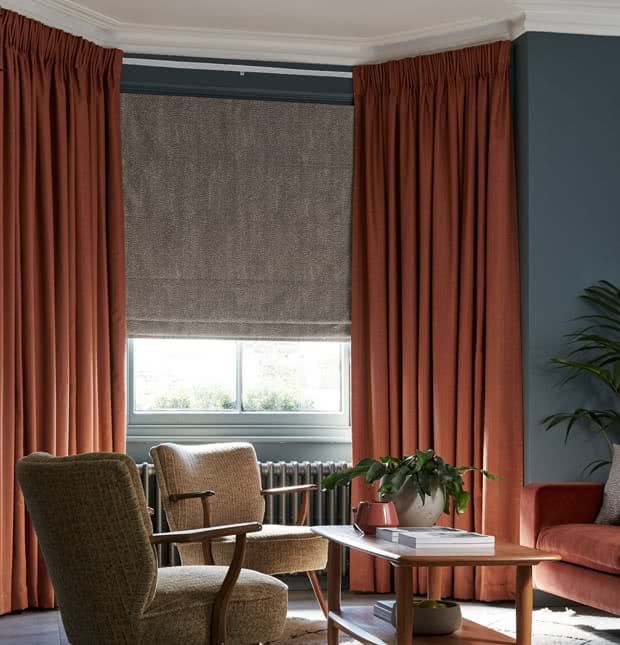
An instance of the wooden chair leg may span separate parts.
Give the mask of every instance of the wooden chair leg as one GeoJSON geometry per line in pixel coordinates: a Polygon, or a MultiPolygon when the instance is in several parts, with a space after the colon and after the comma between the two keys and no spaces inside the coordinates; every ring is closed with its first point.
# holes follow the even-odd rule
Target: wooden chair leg
{"type": "Polygon", "coordinates": [[[325,617],[327,617],[328,612],[327,603],[323,593],[321,589],[320,585],[316,571],[306,571],[307,575],[309,579],[314,593],[318,603],[325,617]]]}

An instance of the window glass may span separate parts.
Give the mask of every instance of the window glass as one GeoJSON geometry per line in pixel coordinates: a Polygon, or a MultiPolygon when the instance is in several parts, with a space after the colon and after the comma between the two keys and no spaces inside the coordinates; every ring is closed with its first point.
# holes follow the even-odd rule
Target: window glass
{"type": "MultiPolygon", "coordinates": [[[[154,415],[173,412],[200,414],[216,413],[257,414],[263,419],[264,413],[315,414],[348,414],[344,388],[348,380],[343,373],[346,344],[338,342],[244,341],[209,339],[133,339],[130,344],[130,363],[133,367],[130,377],[130,399],[133,403],[132,413],[154,415]]],[[[205,415],[202,421],[210,423],[205,415]]]]}
{"type": "Polygon", "coordinates": [[[136,339],[134,343],[134,411],[214,411],[233,410],[238,407],[236,392],[236,351],[236,341],[203,339],[136,339]]]}
{"type": "Polygon", "coordinates": [[[329,342],[248,342],[242,342],[242,408],[247,411],[288,411],[334,412],[341,410],[341,347],[339,343],[329,342]]]}

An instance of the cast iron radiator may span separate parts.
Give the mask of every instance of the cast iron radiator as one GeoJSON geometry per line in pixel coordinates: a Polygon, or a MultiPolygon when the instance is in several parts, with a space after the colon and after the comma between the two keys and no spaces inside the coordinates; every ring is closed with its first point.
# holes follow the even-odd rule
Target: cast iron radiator
{"type": "MultiPolygon", "coordinates": [[[[318,485],[319,490],[311,492],[309,513],[306,523],[310,525],[330,524],[339,525],[350,523],[350,493],[348,487],[339,487],[335,490],[323,492],[320,488],[322,478],[335,471],[348,467],[347,462],[259,462],[263,489],[300,484],[313,483],[318,485]]],[[[154,509],[153,524],[155,533],[169,531],[163,507],[160,492],[156,480],[154,465],[150,463],[141,463],[138,467],[148,505],[154,509]]],[[[298,494],[290,494],[278,496],[267,496],[266,501],[266,510],[264,523],[294,523],[300,501],[298,494]]],[[[171,566],[181,564],[175,545],[157,545],[160,566],[171,566]]]]}

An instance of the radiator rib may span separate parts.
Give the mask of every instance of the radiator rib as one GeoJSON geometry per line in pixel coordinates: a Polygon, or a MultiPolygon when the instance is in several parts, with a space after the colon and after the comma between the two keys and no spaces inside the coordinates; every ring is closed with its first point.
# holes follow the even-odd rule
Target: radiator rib
{"type": "MultiPolygon", "coordinates": [[[[347,462],[294,462],[258,462],[263,489],[292,485],[317,484],[318,490],[312,492],[306,524],[310,525],[329,524],[350,524],[350,496],[348,487],[340,487],[335,490],[322,492],[319,488],[322,478],[335,471],[348,467],[347,462]]],[[[146,462],[138,465],[141,480],[144,490],[147,504],[154,509],[153,523],[155,532],[165,532],[169,530],[163,509],[160,491],[157,485],[154,465],[146,462]]],[[[300,501],[298,494],[289,495],[267,496],[264,523],[293,524],[298,512],[300,501]]],[[[178,553],[174,545],[157,545],[160,566],[172,566],[180,564],[178,553]]]]}

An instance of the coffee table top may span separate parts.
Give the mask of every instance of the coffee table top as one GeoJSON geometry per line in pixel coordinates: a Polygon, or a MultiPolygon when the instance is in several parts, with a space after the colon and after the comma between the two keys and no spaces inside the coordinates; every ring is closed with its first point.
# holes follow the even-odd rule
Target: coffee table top
{"type": "Polygon", "coordinates": [[[330,525],[310,527],[313,532],[329,540],[350,548],[397,563],[412,566],[466,566],[483,565],[487,566],[512,565],[532,566],[544,561],[561,561],[561,557],[557,554],[508,543],[496,543],[494,554],[481,555],[477,554],[455,553],[454,550],[435,554],[417,554],[415,549],[383,540],[379,540],[373,536],[365,536],[351,526],[343,526],[330,525]]]}

